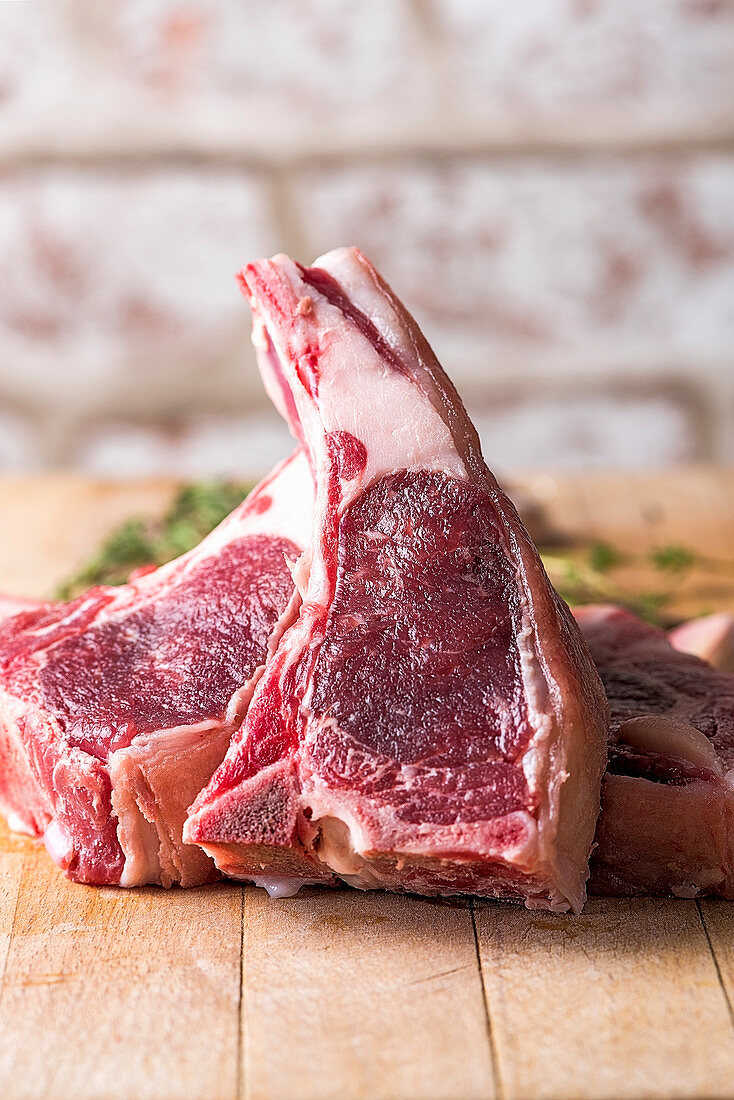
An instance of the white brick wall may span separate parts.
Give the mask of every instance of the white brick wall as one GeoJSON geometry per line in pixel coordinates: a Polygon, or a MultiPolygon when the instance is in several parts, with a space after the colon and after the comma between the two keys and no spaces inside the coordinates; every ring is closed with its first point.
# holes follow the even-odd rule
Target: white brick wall
{"type": "Polygon", "coordinates": [[[274,3],[232,3],[227,0],[199,0],[195,6],[185,0],[118,0],[102,41],[122,79],[146,86],[152,95],[178,102],[197,95],[258,99],[284,111],[341,110],[386,104],[409,87],[403,59],[411,52],[413,35],[408,5],[392,0],[373,0],[366,6],[348,0],[278,0],[274,3]]]}
{"type": "MultiPolygon", "coordinates": [[[[80,414],[187,415],[193,403],[229,404],[260,390],[250,366],[248,313],[233,276],[245,257],[274,250],[279,240],[265,189],[250,174],[229,169],[84,170],[55,166],[11,173],[0,179],[0,385],[7,396],[34,406],[56,422],[66,419],[70,435],[80,414]]],[[[63,442],[54,432],[49,459],[64,457],[53,450],[63,442]]]]}
{"type": "Polygon", "coordinates": [[[504,0],[431,0],[442,41],[446,71],[455,97],[463,107],[503,123],[551,125],[570,138],[574,128],[581,138],[594,141],[594,127],[600,124],[614,137],[679,136],[687,130],[697,137],[720,131],[732,132],[731,100],[734,95],[734,71],[730,54],[734,33],[734,6],[730,0],[534,0],[528,3],[508,3],[504,0]]]}
{"type": "Polygon", "coordinates": [[[479,160],[321,170],[297,179],[292,191],[302,219],[307,253],[348,240],[363,246],[401,290],[416,311],[440,324],[485,331],[495,344],[580,345],[612,340],[616,346],[663,345],[670,356],[707,351],[734,344],[734,156],[666,157],[649,159],[612,157],[479,160]]]}
{"type": "MultiPolygon", "coordinates": [[[[244,173],[177,169],[149,171],[83,171],[53,167],[0,179],[0,279],[5,290],[0,301],[3,329],[30,353],[48,349],[51,336],[54,351],[79,353],[102,373],[113,363],[116,348],[139,356],[140,347],[169,347],[181,332],[199,355],[226,330],[243,328],[240,302],[233,293],[234,275],[244,256],[273,248],[277,240],[266,196],[258,182],[244,173]]],[[[142,371],[154,366],[137,360],[142,371]]]]}
{"type": "Polygon", "coordinates": [[[39,468],[42,464],[34,444],[34,433],[32,420],[17,409],[4,407],[0,412],[0,471],[12,473],[23,472],[39,468]]]}
{"type": "Polygon", "coordinates": [[[554,467],[561,469],[602,469],[615,468],[630,470],[699,460],[703,457],[700,430],[700,413],[693,393],[664,384],[642,391],[633,385],[592,389],[580,393],[570,387],[541,387],[520,399],[516,396],[473,409],[487,462],[502,473],[518,469],[541,470],[551,455],[555,456],[554,467]]]}
{"type": "Polygon", "coordinates": [[[293,449],[294,444],[283,421],[268,410],[262,412],[237,415],[191,416],[177,423],[152,425],[111,420],[93,424],[82,434],[72,452],[73,463],[98,476],[114,477],[123,465],[133,475],[154,475],[175,472],[187,478],[236,477],[255,480],[293,449]]]}
{"type": "Polygon", "coordinates": [[[11,111],[26,111],[29,119],[57,96],[69,77],[69,47],[72,37],[64,19],[64,12],[60,4],[32,2],[21,7],[7,3],[0,4],[0,108],[6,117],[11,111]]]}
{"type": "Polygon", "coordinates": [[[618,465],[631,467],[692,460],[734,459],[734,0],[371,0],[195,0],[29,0],[0,7],[0,471],[62,463],[100,472],[258,473],[288,444],[263,399],[249,349],[249,319],[232,275],[251,256],[284,248],[306,260],[337,244],[357,242],[373,257],[418,316],[482,426],[488,455],[499,467],[618,465]]]}

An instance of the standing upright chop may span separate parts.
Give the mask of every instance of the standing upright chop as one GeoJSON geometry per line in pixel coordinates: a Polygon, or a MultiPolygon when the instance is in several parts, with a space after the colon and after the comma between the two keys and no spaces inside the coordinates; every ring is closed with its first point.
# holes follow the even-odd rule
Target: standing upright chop
{"type": "Polygon", "coordinates": [[[254,340],[267,389],[309,452],[317,489],[312,542],[294,572],[304,602],[298,619],[282,638],[255,692],[247,718],[213,780],[193,805],[185,836],[203,846],[226,874],[260,883],[275,893],[295,892],[303,883],[332,883],[339,877],[356,886],[437,894],[468,893],[525,899],[528,906],[563,910],[582,906],[605,761],[607,710],[603,690],[575,623],[548,581],[529,535],[482,459],[478,438],[460,399],[410,315],[359,250],[340,248],[305,269],[283,255],[246,266],[241,279],[254,311],[254,340]]]}

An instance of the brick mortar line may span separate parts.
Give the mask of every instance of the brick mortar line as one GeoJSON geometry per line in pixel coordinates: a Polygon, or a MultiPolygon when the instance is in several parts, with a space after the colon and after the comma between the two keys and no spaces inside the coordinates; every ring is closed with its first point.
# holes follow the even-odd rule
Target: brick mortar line
{"type": "Polygon", "coordinates": [[[412,164],[444,161],[447,155],[457,162],[547,158],[570,161],[592,161],[623,157],[630,160],[640,160],[655,156],[678,156],[734,152],[734,128],[731,134],[714,139],[704,137],[669,140],[643,138],[631,141],[586,142],[582,139],[563,142],[553,139],[530,142],[425,142],[365,145],[354,149],[341,144],[332,148],[281,156],[242,150],[208,150],[201,147],[171,146],[152,149],[141,146],[116,150],[86,151],[75,149],[35,151],[0,152],[0,169],[21,170],[40,167],[103,168],[118,167],[145,168],[166,166],[246,170],[260,173],[305,171],[330,167],[360,167],[376,163],[412,164]]]}
{"type": "Polygon", "coordinates": [[[294,200],[294,190],[295,182],[289,169],[275,167],[266,174],[268,194],[273,226],[278,228],[279,250],[293,256],[305,256],[308,252],[302,217],[294,200]]]}
{"type": "MultiPolygon", "coordinates": [[[[734,390],[720,377],[709,375],[703,378],[683,372],[657,370],[643,375],[631,372],[605,376],[567,375],[500,375],[493,380],[491,398],[487,393],[481,379],[461,375],[462,391],[466,401],[476,408],[487,402],[495,408],[522,397],[551,401],[571,395],[592,397],[611,393],[630,400],[646,400],[664,393],[681,403],[697,400],[709,419],[728,418],[728,397],[734,397],[734,390]],[[528,394],[528,383],[532,383],[532,391],[528,394]]],[[[185,398],[172,408],[163,391],[148,394],[144,402],[136,400],[127,403],[117,394],[113,408],[108,402],[108,394],[100,393],[99,400],[87,398],[74,403],[61,415],[55,393],[33,402],[0,381],[0,397],[5,411],[22,419],[38,422],[52,416],[62,435],[66,435],[69,429],[88,421],[124,422],[130,420],[140,427],[174,427],[188,421],[222,416],[240,418],[265,415],[275,423],[279,423],[279,416],[262,393],[237,394],[237,402],[233,405],[231,387],[224,386],[204,400],[196,393],[191,404],[185,398]]]]}

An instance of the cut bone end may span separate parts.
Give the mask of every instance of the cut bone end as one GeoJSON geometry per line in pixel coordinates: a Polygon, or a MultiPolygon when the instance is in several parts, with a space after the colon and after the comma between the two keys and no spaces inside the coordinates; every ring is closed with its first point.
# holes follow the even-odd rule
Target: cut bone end
{"type": "Polygon", "coordinates": [[[620,727],[618,737],[628,745],[644,752],[656,753],[684,761],[698,767],[704,767],[719,772],[723,771],[721,763],[714,747],[706,736],[692,725],[664,715],[646,715],[627,720],[620,727]]]}

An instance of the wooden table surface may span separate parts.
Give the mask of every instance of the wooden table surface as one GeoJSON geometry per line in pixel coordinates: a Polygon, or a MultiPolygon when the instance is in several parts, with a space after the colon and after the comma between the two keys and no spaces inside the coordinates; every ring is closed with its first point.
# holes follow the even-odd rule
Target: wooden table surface
{"type": "MultiPolygon", "coordinates": [[[[247,1097],[265,1100],[522,1098],[733,1097],[734,1088],[734,904],[714,901],[592,899],[579,917],[532,913],[509,905],[467,900],[438,901],[343,890],[305,890],[296,898],[272,902],[262,890],[230,884],[188,890],[88,888],[68,883],[33,842],[1,832],[0,846],[0,1097],[72,1100],[247,1097]]],[[[544,507],[555,530],[567,537],[605,538],[634,551],[679,539],[707,554],[734,557],[734,471],[692,470],[660,477],[526,478],[524,489],[544,507]]],[[[155,513],[172,494],[170,482],[100,485],[65,476],[0,482],[0,591],[43,594],[89,553],[104,532],[132,511],[155,513]]],[[[681,609],[701,600],[734,609],[733,587],[692,577],[680,586],[681,609]]]]}

